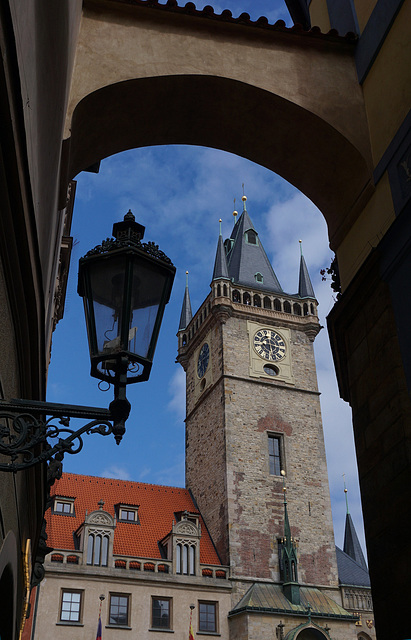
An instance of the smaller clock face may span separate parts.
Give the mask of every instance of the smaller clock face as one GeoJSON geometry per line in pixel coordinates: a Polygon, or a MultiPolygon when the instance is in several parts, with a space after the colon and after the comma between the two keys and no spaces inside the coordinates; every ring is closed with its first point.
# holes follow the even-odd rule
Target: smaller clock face
{"type": "Polygon", "coordinates": [[[255,333],[253,340],[253,346],[258,355],[268,361],[278,361],[285,357],[286,349],[286,344],[282,337],[275,331],[271,329],[261,329],[255,333]]]}
{"type": "Polygon", "coordinates": [[[200,350],[197,363],[197,374],[200,379],[204,376],[208,366],[210,354],[209,347],[208,343],[204,343],[200,350]]]}

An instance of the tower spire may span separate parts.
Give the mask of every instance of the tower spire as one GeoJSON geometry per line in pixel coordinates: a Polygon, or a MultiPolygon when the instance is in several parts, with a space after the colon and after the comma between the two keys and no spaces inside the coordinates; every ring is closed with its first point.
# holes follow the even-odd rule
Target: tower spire
{"type": "Polygon", "coordinates": [[[344,476],[344,491],[346,499],[346,509],[347,509],[345,526],[344,541],[343,551],[359,564],[363,568],[367,571],[368,569],[354,525],[353,521],[349,512],[348,505],[347,491],[345,483],[345,473],[344,476]]]}
{"type": "Polygon", "coordinates": [[[302,246],[302,240],[299,240],[300,246],[300,261],[299,282],[299,286],[298,293],[301,298],[314,298],[315,300],[315,295],[308,271],[308,269],[303,255],[302,246]]]}
{"type": "Polygon", "coordinates": [[[186,271],[186,284],[181,313],[180,317],[180,321],[178,330],[180,331],[185,329],[191,321],[192,317],[191,301],[190,300],[188,284],[188,271],[186,271]]]}
{"type": "Polygon", "coordinates": [[[212,280],[223,279],[229,279],[227,262],[226,258],[226,254],[223,241],[222,234],[221,225],[222,219],[219,220],[220,225],[220,229],[217,247],[215,260],[212,280]]]}
{"type": "Polygon", "coordinates": [[[300,590],[298,582],[296,544],[294,539],[292,538],[288,515],[287,506],[285,476],[285,471],[281,469],[281,474],[283,478],[284,510],[284,535],[281,556],[283,568],[283,593],[292,604],[300,604],[300,590]]]}

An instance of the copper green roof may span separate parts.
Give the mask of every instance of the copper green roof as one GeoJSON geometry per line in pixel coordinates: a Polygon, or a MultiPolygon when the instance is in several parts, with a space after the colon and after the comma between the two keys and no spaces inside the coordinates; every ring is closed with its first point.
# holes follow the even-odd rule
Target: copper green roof
{"type": "Polygon", "coordinates": [[[355,620],[357,617],[352,615],[323,592],[316,588],[310,587],[300,587],[301,603],[297,605],[291,603],[284,594],[281,585],[270,583],[254,583],[240,601],[228,615],[231,616],[244,612],[275,613],[305,616],[308,616],[308,605],[311,605],[311,617],[334,618],[349,620],[355,620]]]}

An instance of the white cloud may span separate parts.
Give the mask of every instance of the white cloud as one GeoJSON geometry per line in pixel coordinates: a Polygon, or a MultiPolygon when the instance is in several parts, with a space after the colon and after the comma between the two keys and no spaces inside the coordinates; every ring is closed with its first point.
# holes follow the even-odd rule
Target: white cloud
{"type": "Polygon", "coordinates": [[[178,422],[183,423],[185,418],[186,406],[186,375],[183,369],[179,367],[170,380],[168,392],[172,397],[167,406],[168,410],[176,414],[178,422]]]}
{"type": "Polygon", "coordinates": [[[129,473],[125,467],[114,465],[105,468],[99,475],[100,477],[117,479],[124,480],[130,480],[132,479],[129,473]]]}

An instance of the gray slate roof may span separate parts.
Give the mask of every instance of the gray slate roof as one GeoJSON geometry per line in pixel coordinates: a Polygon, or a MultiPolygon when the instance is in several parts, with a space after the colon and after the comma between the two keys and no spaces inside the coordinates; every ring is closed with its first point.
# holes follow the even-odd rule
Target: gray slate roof
{"type": "Polygon", "coordinates": [[[342,585],[351,585],[361,587],[370,587],[370,580],[368,570],[363,567],[359,564],[345,552],[336,546],[336,553],[338,570],[339,580],[342,585]]]}
{"type": "Polygon", "coordinates": [[[258,240],[257,244],[251,244],[247,242],[245,234],[248,230],[255,230],[252,222],[246,210],[244,210],[234,226],[231,236],[233,243],[231,250],[227,254],[228,271],[230,279],[232,279],[235,284],[274,293],[282,293],[282,288],[268,259],[260,239],[257,234],[258,240]],[[255,275],[260,272],[264,279],[262,283],[256,282],[255,275]]]}

